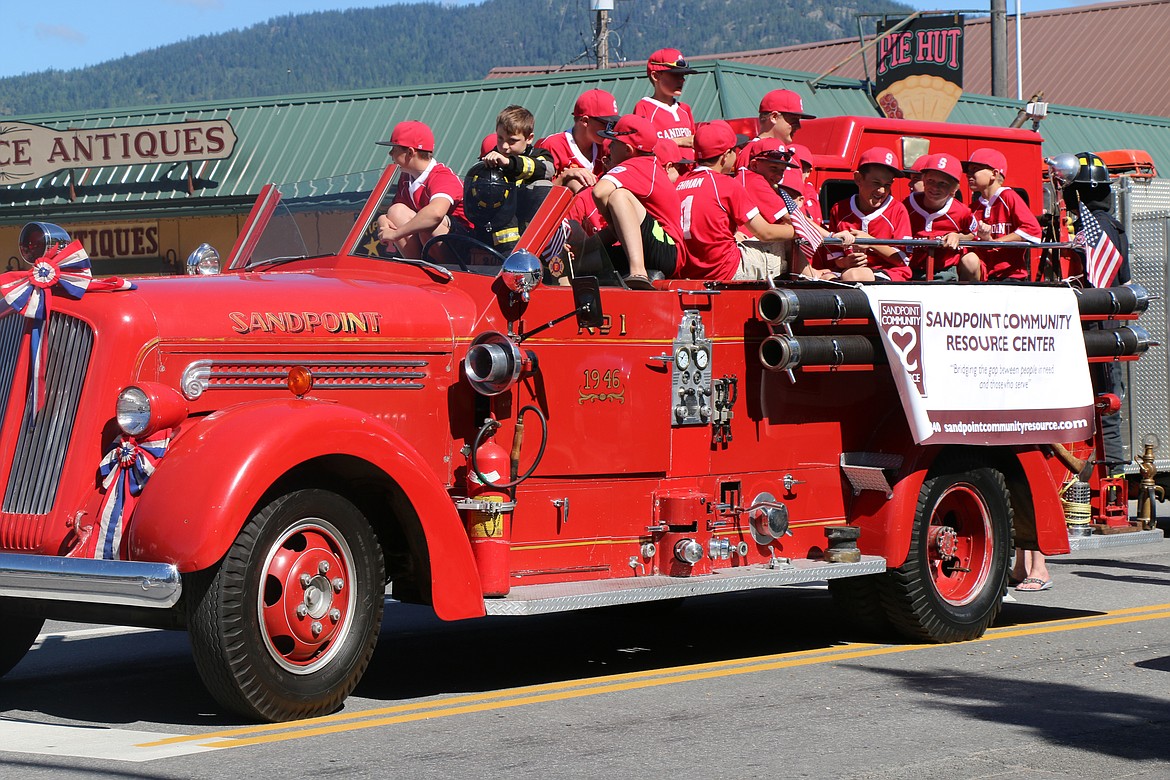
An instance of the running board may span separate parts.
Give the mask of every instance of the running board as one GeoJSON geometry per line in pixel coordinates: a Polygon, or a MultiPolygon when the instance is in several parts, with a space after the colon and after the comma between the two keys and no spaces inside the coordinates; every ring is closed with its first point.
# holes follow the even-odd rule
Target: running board
{"type": "Polygon", "coordinates": [[[1154,528],[1154,530],[1136,531],[1111,534],[1094,534],[1090,536],[1073,537],[1069,538],[1070,551],[1101,549],[1107,548],[1159,543],[1163,541],[1165,537],[1163,531],[1154,528]]]}
{"type": "Polygon", "coordinates": [[[566,583],[514,586],[507,597],[485,599],[487,615],[533,615],[686,597],[779,587],[846,577],[883,573],[887,570],[885,558],[878,556],[863,555],[858,563],[828,563],[821,560],[796,559],[786,563],[762,564],[733,568],[712,574],[692,577],[676,577],[656,575],[566,583]]]}

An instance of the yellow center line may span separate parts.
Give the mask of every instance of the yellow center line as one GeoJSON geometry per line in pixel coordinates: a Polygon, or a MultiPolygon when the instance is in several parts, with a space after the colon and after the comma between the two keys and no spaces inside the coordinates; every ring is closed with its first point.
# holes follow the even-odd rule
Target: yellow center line
{"type": "MultiPolygon", "coordinates": [[[[146,747],[197,741],[201,746],[223,748],[270,743],[396,724],[657,687],[667,685],[866,658],[939,647],[933,644],[897,645],[890,646],[850,644],[843,646],[785,653],[544,684],[482,694],[473,694],[303,720],[290,723],[267,724],[193,735],[176,736],[137,746],[146,747]]],[[[1170,618],[1170,603],[1119,610],[1090,616],[1056,620],[1037,625],[991,629],[975,643],[1170,618]]]]}
{"type": "Polygon", "coordinates": [[[808,656],[817,657],[835,654],[853,649],[879,646],[870,644],[851,644],[841,646],[821,648],[740,659],[709,662],[681,667],[672,667],[542,684],[498,691],[449,697],[428,702],[416,702],[350,713],[342,713],[290,722],[256,725],[193,735],[180,735],[144,744],[139,747],[155,746],[292,729],[320,723],[335,723],[415,710],[430,710],[464,703],[499,700],[533,693],[581,688],[603,682],[613,682],[675,675],[697,670],[726,668],[730,666],[751,664],[776,659],[808,656]]]}

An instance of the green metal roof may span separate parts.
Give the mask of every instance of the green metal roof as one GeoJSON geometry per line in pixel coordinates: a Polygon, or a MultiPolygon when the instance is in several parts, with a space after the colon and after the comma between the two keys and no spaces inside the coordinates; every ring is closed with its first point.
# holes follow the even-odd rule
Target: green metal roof
{"type": "MultiPolygon", "coordinates": [[[[336,177],[327,187],[370,187],[387,160],[385,147],[375,146],[399,120],[418,118],[435,130],[438,158],[460,173],[470,167],[499,110],[510,104],[522,104],[534,113],[538,138],[569,127],[575,98],[585,89],[600,87],[613,92],[620,107],[629,111],[640,97],[650,92],[641,68],[620,68],[417,87],[113,110],[102,112],[34,115],[12,119],[59,128],[103,128],[229,118],[239,138],[232,158],[194,164],[199,189],[187,194],[184,165],[142,165],[90,169],[70,202],[68,198],[69,174],[64,171],[27,183],[0,188],[0,222],[8,223],[65,212],[95,217],[131,210],[177,214],[240,209],[267,183],[336,177]]],[[[875,109],[853,79],[826,78],[812,91],[807,84],[810,74],[716,60],[694,64],[699,72],[689,78],[684,95],[699,120],[756,115],[760,95],[774,88],[791,88],[803,96],[807,112],[820,116],[873,114],[875,109]]],[[[1148,150],[1162,170],[1170,173],[1170,120],[1052,106],[1040,126],[1047,152],[1136,148],[1148,150]]],[[[1020,102],[965,94],[951,117],[956,122],[1005,127],[1015,118],[1020,102]]]]}

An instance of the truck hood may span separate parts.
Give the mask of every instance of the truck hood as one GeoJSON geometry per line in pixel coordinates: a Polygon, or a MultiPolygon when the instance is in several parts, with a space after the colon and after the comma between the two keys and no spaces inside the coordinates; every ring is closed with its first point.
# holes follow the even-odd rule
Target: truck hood
{"type": "Polygon", "coordinates": [[[474,327],[479,310],[474,297],[455,283],[419,282],[420,273],[409,268],[405,275],[392,269],[388,273],[321,270],[232,274],[204,277],[161,277],[136,280],[138,290],[131,293],[151,310],[161,342],[218,342],[295,343],[297,348],[323,348],[340,340],[361,341],[379,349],[395,346],[413,351],[451,351],[454,342],[474,327]]]}

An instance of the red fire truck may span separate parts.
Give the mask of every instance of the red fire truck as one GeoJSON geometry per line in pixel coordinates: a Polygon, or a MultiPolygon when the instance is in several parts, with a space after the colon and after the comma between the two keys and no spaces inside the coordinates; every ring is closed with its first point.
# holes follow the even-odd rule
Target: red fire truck
{"type": "MultiPolygon", "coordinates": [[[[1146,302],[1141,292],[1074,291],[1058,286],[906,284],[878,302],[865,289],[819,282],[735,283],[660,281],[655,291],[630,291],[612,273],[555,284],[537,258],[559,234],[566,197],[556,190],[508,259],[465,237],[439,240],[423,261],[381,257],[371,224],[393,193],[392,167],[383,174],[355,219],[318,187],[307,206],[267,187],[221,273],[88,284],[75,245],[54,225],[29,224],[20,242],[31,269],[0,286],[9,308],[0,318],[0,446],[4,489],[0,513],[0,673],[23,658],[47,618],[187,629],[205,685],[225,707],[249,717],[279,721],[331,712],[351,693],[373,655],[386,597],[428,605],[444,620],[580,609],[827,580],[846,612],[869,625],[885,624],[916,641],[952,642],[980,636],[1000,611],[1013,544],[1059,555],[1071,549],[1060,492],[1074,471],[1089,479],[1099,520],[1111,500],[1093,466],[1093,398],[1084,381],[1087,360],[1133,359],[1147,344],[1139,327],[1122,327],[1107,345],[1082,337],[1080,320],[1136,318],[1146,302]],[[970,350],[1005,349],[981,360],[986,374],[1028,344],[1038,362],[1050,341],[1028,327],[1062,329],[1075,381],[1037,375],[1028,382],[1043,395],[1076,385],[1076,400],[1042,409],[980,408],[945,391],[915,392],[927,343],[942,328],[981,328],[985,313],[1015,323],[1012,334],[949,335],[970,350]],[[1051,302],[1053,313],[1026,325],[1020,291],[1051,302]],[[929,396],[930,408],[904,407],[907,395],[929,396]],[[924,351],[908,350],[910,326],[924,351]]],[[[907,137],[972,137],[985,128],[894,128],[907,137]]],[[[200,248],[191,264],[216,270],[213,249],[200,248]]],[[[841,177],[854,164],[838,150],[841,177]]]]}

